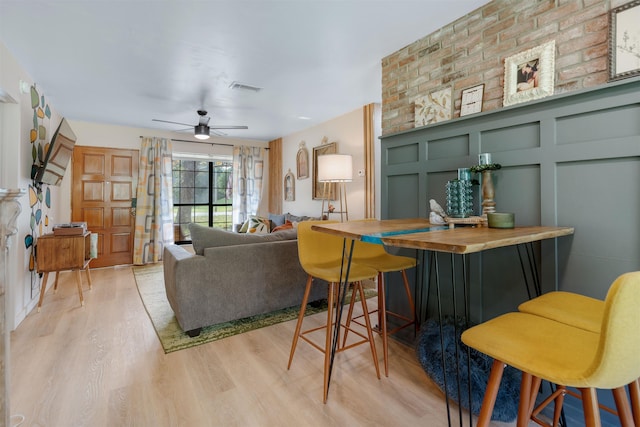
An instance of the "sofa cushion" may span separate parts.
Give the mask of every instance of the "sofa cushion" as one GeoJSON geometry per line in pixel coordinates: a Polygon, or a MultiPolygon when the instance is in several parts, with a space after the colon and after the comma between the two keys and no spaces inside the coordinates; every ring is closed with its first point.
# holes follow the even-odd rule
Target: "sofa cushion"
{"type": "Polygon", "coordinates": [[[212,247],[240,245],[244,244],[297,239],[297,230],[284,230],[278,233],[266,234],[249,234],[235,233],[214,227],[207,227],[199,224],[191,223],[189,226],[193,247],[196,254],[203,255],[205,248],[212,247]]]}
{"type": "Polygon", "coordinates": [[[285,215],[283,214],[281,215],[269,213],[268,215],[268,219],[272,222],[272,228],[273,228],[284,225],[285,223],[285,215]]]}
{"type": "Polygon", "coordinates": [[[319,220],[322,219],[317,217],[303,216],[298,216],[287,213],[285,214],[285,219],[294,223],[311,220],[319,220]]]}

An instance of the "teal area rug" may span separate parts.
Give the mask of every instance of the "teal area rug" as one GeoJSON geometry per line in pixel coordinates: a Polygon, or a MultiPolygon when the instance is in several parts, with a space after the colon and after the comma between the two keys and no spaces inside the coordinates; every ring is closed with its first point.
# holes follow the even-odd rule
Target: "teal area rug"
{"type": "MultiPolygon", "coordinates": [[[[236,320],[206,327],[203,328],[199,336],[192,338],[187,335],[180,327],[166,297],[162,263],[146,266],[136,266],[132,268],[138,290],[144,306],[152,322],[165,353],[168,353],[218,340],[231,336],[290,320],[296,319],[299,313],[299,306],[292,307],[264,314],[236,320]]],[[[327,307],[326,299],[322,302],[308,305],[305,314],[310,315],[325,311],[327,307]]],[[[376,295],[375,290],[365,289],[365,296],[369,298],[376,295]]]]}

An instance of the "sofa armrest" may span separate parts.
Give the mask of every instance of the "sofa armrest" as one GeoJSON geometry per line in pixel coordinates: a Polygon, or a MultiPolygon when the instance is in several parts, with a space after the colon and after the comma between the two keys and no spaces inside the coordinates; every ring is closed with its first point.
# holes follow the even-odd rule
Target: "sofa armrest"
{"type": "Polygon", "coordinates": [[[202,271],[206,265],[207,261],[204,256],[194,255],[180,246],[176,245],[169,245],[164,247],[163,258],[163,264],[165,288],[168,301],[180,324],[182,324],[182,316],[180,296],[185,291],[180,289],[181,282],[189,279],[183,275],[182,271],[187,270],[202,271]]]}

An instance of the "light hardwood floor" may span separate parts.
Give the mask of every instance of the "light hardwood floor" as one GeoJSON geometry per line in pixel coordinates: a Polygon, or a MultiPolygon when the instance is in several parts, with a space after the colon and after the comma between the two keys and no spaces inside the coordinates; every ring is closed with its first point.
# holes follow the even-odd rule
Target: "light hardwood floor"
{"type": "MultiPolygon", "coordinates": [[[[390,376],[377,380],[368,347],[361,346],[337,356],[327,405],[322,403],[322,354],[304,342],[299,342],[291,370],[286,369],[295,320],[165,355],[138,294],[130,267],[92,269],[93,290],[88,291],[85,283],[85,306],[81,308],[72,274],[61,273],[58,293],[47,292],[40,314],[33,311],[11,335],[11,414],[25,415],[24,426],[74,427],[91,426],[416,426],[447,426],[444,398],[422,370],[411,348],[390,339],[390,376]]],[[[306,318],[310,322],[325,322],[323,313],[306,318]]],[[[378,351],[381,359],[381,340],[377,337],[378,351]]],[[[453,418],[457,426],[457,409],[454,408],[453,418]]]]}

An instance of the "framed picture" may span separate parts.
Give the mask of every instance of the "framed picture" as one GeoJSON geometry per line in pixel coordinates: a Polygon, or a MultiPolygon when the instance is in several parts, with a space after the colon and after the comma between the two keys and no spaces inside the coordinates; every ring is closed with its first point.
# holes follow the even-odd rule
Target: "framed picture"
{"type": "Polygon", "coordinates": [[[293,174],[290,169],[284,178],[284,201],[295,201],[295,178],[293,174]]]}
{"type": "Polygon", "coordinates": [[[296,156],[297,175],[297,179],[305,179],[309,177],[309,156],[305,141],[301,141],[299,145],[299,149],[296,156]]]}
{"type": "Polygon", "coordinates": [[[415,100],[415,127],[417,127],[439,122],[449,120],[452,118],[452,87],[449,87],[433,92],[428,95],[415,100]]]}
{"type": "Polygon", "coordinates": [[[552,41],[506,58],[505,63],[504,90],[503,105],[506,106],[537,99],[543,98],[553,94],[554,90],[555,64],[555,41],[552,41]]]}
{"type": "MultiPolygon", "coordinates": [[[[318,182],[318,162],[317,160],[318,156],[326,154],[337,154],[337,142],[331,142],[313,148],[313,180],[312,199],[319,200],[325,199],[324,194],[324,183],[318,182]]],[[[329,183],[328,186],[329,186],[328,190],[331,195],[336,195],[337,185],[336,183],[329,183]]],[[[336,197],[328,197],[333,200],[336,197]]]]}
{"type": "Polygon", "coordinates": [[[483,93],[484,89],[484,83],[473,87],[462,90],[460,117],[470,114],[482,112],[483,93]]]}
{"type": "Polygon", "coordinates": [[[640,75],[640,0],[635,0],[615,8],[610,11],[609,60],[609,81],[617,80],[634,76],[640,75]]]}

